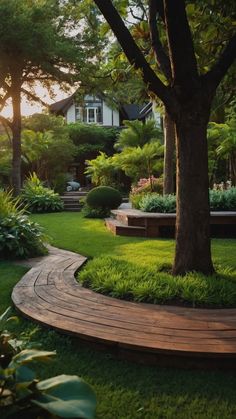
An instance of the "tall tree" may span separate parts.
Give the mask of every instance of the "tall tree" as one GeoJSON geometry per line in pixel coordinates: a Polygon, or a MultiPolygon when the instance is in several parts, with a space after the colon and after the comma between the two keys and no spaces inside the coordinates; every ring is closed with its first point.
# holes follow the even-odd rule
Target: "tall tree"
{"type": "Polygon", "coordinates": [[[9,99],[11,101],[13,114],[12,119],[0,118],[10,128],[12,135],[13,156],[12,161],[12,184],[15,194],[19,193],[21,186],[21,100],[23,94],[30,102],[38,99],[34,89],[36,83],[40,84],[49,89],[52,82],[68,83],[72,83],[75,78],[85,66],[85,60],[87,63],[86,72],[90,74],[90,69],[94,67],[94,63],[86,61],[86,54],[91,58],[91,53],[85,50],[89,40],[87,34],[83,37],[81,28],[73,33],[73,38],[68,27],[73,28],[73,22],[68,9],[64,9],[64,3],[57,0],[39,0],[35,1],[29,0],[1,0],[0,5],[0,105],[1,111],[9,99]]]}
{"type": "Polygon", "coordinates": [[[193,40],[186,12],[186,5],[184,0],[175,1],[171,0],[153,0],[152,3],[157,6],[158,14],[163,18],[168,42],[168,55],[171,66],[172,83],[166,86],[151,68],[113,4],[110,0],[94,0],[115,34],[131,64],[141,71],[143,79],[151,91],[162,100],[167,111],[175,123],[177,143],[177,206],[176,229],[176,248],[173,274],[184,274],[189,271],[196,270],[210,275],[214,270],[211,258],[210,237],[209,189],[206,133],[212,101],[218,86],[235,59],[236,47],[236,35],[232,36],[227,45],[221,53],[218,59],[206,73],[200,75],[195,53],[193,40]]]}

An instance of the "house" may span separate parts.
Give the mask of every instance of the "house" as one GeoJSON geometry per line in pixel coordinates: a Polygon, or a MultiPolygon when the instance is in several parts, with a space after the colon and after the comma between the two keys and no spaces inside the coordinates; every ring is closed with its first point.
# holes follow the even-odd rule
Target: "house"
{"type": "Polygon", "coordinates": [[[151,100],[149,103],[144,105],[140,111],[138,117],[138,119],[144,122],[144,124],[146,120],[153,119],[156,121],[156,125],[161,126],[162,122],[161,121],[161,116],[159,112],[156,110],[157,106],[155,102],[151,102],[151,100]]]}
{"type": "Polygon", "coordinates": [[[131,104],[119,106],[119,109],[110,106],[102,95],[97,95],[89,94],[85,95],[82,102],[78,103],[75,92],[74,94],[67,98],[53,104],[49,108],[50,112],[64,116],[68,124],[69,123],[82,122],[90,124],[94,123],[97,124],[108,127],[119,127],[123,125],[122,123],[124,119],[132,120],[139,119],[139,114],[144,105],[131,104]]]}

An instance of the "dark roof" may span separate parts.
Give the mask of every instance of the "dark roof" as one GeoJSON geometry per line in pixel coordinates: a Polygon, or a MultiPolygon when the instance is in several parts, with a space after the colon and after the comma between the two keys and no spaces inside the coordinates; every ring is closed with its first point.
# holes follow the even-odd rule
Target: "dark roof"
{"type": "MultiPolygon", "coordinates": [[[[152,103],[150,102],[147,104],[124,104],[120,106],[120,110],[122,118],[123,119],[133,120],[146,118],[145,117],[152,111],[152,103]]],[[[59,101],[49,106],[49,110],[54,113],[59,114],[63,114],[64,116],[66,112],[73,103],[76,92],[67,98],[59,101]]]]}
{"type": "Polygon", "coordinates": [[[122,105],[121,108],[121,113],[123,114],[124,118],[125,120],[125,118],[129,120],[135,120],[139,118],[139,114],[141,110],[144,106],[145,105],[133,104],[128,104],[126,105],[122,105]]]}
{"type": "Polygon", "coordinates": [[[49,106],[49,110],[54,113],[58,113],[56,114],[63,113],[63,114],[66,112],[73,102],[74,98],[74,94],[69,97],[65,99],[59,101],[49,106]]]}

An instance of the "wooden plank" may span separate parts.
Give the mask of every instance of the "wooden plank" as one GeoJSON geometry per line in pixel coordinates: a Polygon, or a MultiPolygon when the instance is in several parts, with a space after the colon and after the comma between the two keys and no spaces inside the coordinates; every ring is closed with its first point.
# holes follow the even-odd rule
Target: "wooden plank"
{"type": "Polygon", "coordinates": [[[41,323],[67,333],[71,333],[83,339],[102,342],[109,346],[116,346],[137,351],[197,356],[225,356],[236,357],[236,309],[212,310],[142,304],[115,299],[97,294],[90,290],[84,288],[75,281],[74,273],[84,262],[86,258],[68,251],[55,251],[35,267],[30,270],[15,287],[12,294],[13,302],[22,314],[41,323]]]}

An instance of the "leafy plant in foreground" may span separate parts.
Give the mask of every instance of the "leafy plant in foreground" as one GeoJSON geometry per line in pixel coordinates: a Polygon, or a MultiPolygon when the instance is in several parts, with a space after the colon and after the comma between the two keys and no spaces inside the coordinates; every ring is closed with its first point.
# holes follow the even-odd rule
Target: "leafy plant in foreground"
{"type": "Polygon", "coordinates": [[[89,385],[77,376],[73,376],[61,375],[41,381],[39,381],[32,367],[33,363],[47,362],[57,353],[46,351],[41,351],[33,349],[25,349],[18,352],[17,340],[14,340],[8,332],[4,331],[5,324],[9,313],[9,308],[0,318],[0,348],[1,352],[0,363],[0,413],[3,418],[19,419],[23,418],[32,419],[55,418],[59,417],[89,419],[93,419],[95,414],[96,402],[95,394],[89,385]]]}

